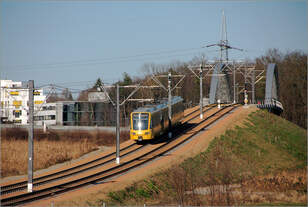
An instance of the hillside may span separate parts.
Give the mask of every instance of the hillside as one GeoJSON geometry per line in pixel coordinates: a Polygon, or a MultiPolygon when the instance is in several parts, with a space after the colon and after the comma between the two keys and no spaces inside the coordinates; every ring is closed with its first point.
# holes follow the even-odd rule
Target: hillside
{"type": "Polygon", "coordinates": [[[307,190],[306,170],[307,156],[306,151],[307,147],[306,130],[303,129],[280,117],[259,110],[250,114],[245,123],[232,130],[226,131],[224,135],[215,138],[204,152],[177,165],[167,170],[157,173],[122,190],[111,192],[103,199],[97,200],[98,204],[106,203],[111,204],[140,205],[144,203],[151,205],[179,204],[184,205],[264,205],[274,204],[289,205],[293,204],[300,205],[305,205],[307,198],[306,194],[307,190]]]}

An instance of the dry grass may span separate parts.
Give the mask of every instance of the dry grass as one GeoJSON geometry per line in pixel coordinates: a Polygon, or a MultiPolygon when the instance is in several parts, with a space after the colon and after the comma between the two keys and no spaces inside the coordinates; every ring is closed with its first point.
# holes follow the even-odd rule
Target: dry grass
{"type": "MultiPolygon", "coordinates": [[[[95,150],[98,147],[93,143],[89,142],[85,140],[81,142],[75,142],[62,140],[60,141],[49,140],[43,139],[34,142],[34,169],[36,170],[46,168],[52,165],[73,159],[77,158],[88,152],[95,150]]],[[[2,178],[7,176],[25,174],[27,171],[28,142],[29,141],[24,140],[12,139],[11,140],[3,139],[1,143],[1,154],[2,178]]]]}
{"type": "Polygon", "coordinates": [[[275,203],[280,204],[295,203],[305,203],[307,200],[307,172],[306,167],[305,169],[301,169],[289,171],[283,171],[276,174],[272,174],[264,176],[255,177],[252,179],[247,180],[241,183],[241,189],[242,193],[237,197],[247,204],[260,203],[275,203]]]}
{"type": "MultiPolygon", "coordinates": [[[[115,137],[114,133],[97,131],[91,133],[84,131],[75,131],[63,132],[49,131],[48,133],[44,133],[40,130],[36,130],[34,134],[34,170],[44,169],[50,166],[77,158],[96,149],[100,146],[112,146],[115,142],[115,137]]],[[[26,130],[17,128],[15,129],[2,129],[1,146],[1,177],[26,174],[27,170],[28,142],[28,135],[26,130]]],[[[121,141],[125,141],[129,138],[128,133],[121,133],[121,141]]]]}

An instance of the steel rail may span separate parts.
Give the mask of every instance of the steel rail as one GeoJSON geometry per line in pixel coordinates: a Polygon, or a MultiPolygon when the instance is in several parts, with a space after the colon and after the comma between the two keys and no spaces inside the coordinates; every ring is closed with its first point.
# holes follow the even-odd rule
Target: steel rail
{"type": "MultiPolygon", "coordinates": [[[[200,113],[200,109],[199,108],[190,113],[190,115],[197,113],[195,114],[197,115],[195,115],[190,118],[187,117],[189,116],[184,117],[182,120],[183,122],[181,123],[185,123],[189,122],[194,119],[198,117],[199,117],[200,113]]],[[[204,113],[214,108],[215,105],[210,105],[212,106],[205,107],[203,108],[202,113],[204,113]]],[[[227,104],[226,106],[228,106],[227,104]]]]}
{"type": "Polygon", "coordinates": [[[125,172],[131,169],[141,165],[152,160],[157,157],[173,149],[179,145],[183,143],[198,133],[202,129],[210,125],[215,122],[223,116],[231,111],[238,106],[231,107],[231,109],[215,118],[215,116],[223,111],[230,106],[227,106],[220,110],[219,110],[199,123],[198,126],[202,123],[214,117],[215,119],[212,120],[200,129],[190,135],[186,138],[180,141],[173,146],[164,150],[156,155],[154,155],[150,158],[146,159],[142,159],[151,154],[158,151],[160,149],[167,146],[175,140],[178,139],[174,139],[154,149],[149,152],[142,155],[132,160],[126,162],[118,166],[113,167],[108,169],[101,172],[96,173],[89,176],[78,179],[65,183],[36,191],[32,193],[24,194],[19,195],[14,197],[2,199],[1,202],[4,205],[16,205],[47,197],[80,187],[109,178],[114,176],[125,172]],[[130,166],[129,165],[135,162],[137,162],[130,166]],[[125,168],[126,164],[129,167],[125,168]]]}
{"type": "MultiPolygon", "coordinates": [[[[34,179],[33,186],[37,187],[38,186],[56,181],[60,179],[62,179],[85,172],[102,166],[115,160],[115,158],[110,158],[111,156],[115,154],[115,152],[113,152],[109,154],[104,156],[76,166],[60,171],[50,174],[39,177],[34,179]]],[[[21,181],[23,182],[15,183],[11,185],[3,186],[7,188],[2,189],[2,186],[1,189],[1,195],[5,195],[11,193],[12,193],[23,190],[27,188],[27,181],[21,181]]],[[[129,149],[133,148],[131,147],[138,146],[136,147],[122,155],[123,157],[136,151],[143,147],[142,145],[141,145],[137,146],[135,142],[132,144],[120,150],[123,151],[129,149]]]]}

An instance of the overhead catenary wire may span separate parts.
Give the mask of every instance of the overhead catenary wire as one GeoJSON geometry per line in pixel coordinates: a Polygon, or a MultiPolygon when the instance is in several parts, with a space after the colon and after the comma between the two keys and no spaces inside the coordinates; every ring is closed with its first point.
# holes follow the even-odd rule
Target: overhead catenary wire
{"type": "Polygon", "coordinates": [[[71,86],[80,86],[80,84],[85,83],[85,84],[89,83],[93,83],[96,81],[94,80],[90,80],[86,81],[77,81],[67,82],[55,83],[43,84],[38,86],[38,88],[41,88],[48,87],[52,84],[58,85],[62,85],[62,87],[71,86]]]}
{"type": "Polygon", "coordinates": [[[84,89],[69,88],[71,87],[62,86],[54,84],[48,84],[44,85],[40,87],[37,87],[41,89],[51,88],[55,90],[56,91],[62,91],[67,89],[68,90],[70,91],[68,92],[75,93],[79,93],[85,90],[88,90],[86,89],[82,90],[84,89]]]}
{"type": "MultiPolygon", "coordinates": [[[[10,73],[26,71],[47,71],[44,69],[53,70],[62,70],[65,68],[67,69],[73,67],[89,66],[94,65],[99,65],[115,63],[131,62],[140,61],[146,61],[150,58],[162,59],[164,58],[177,57],[190,55],[197,54],[194,52],[190,52],[188,53],[180,54],[165,56],[167,55],[161,55],[164,53],[157,53],[151,57],[143,58],[132,59],[128,58],[129,56],[125,59],[114,60],[108,61],[92,61],[94,62],[80,61],[75,63],[71,62],[66,62],[62,64],[56,64],[52,63],[44,64],[38,65],[40,64],[34,65],[28,65],[8,66],[2,66],[5,68],[10,69],[12,69],[6,73],[10,73]],[[155,56],[158,55],[157,57],[152,57],[155,56]]],[[[194,48],[197,50],[202,50],[203,48],[201,47],[199,48],[194,48]]],[[[217,50],[213,50],[211,51],[206,51],[209,52],[217,52],[217,50]]],[[[147,55],[142,55],[145,56],[149,56],[147,55]]],[[[77,68],[73,68],[71,69],[75,69],[77,68]]],[[[136,54],[135,56],[138,57],[136,54]]]]}
{"type": "Polygon", "coordinates": [[[61,62],[50,63],[38,64],[17,65],[7,66],[8,67],[16,68],[35,67],[47,66],[60,65],[72,64],[89,63],[105,61],[117,61],[122,59],[126,59],[138,57],[150,56],[163,54],[170,53],[174,53],[183,51],[198,50],[202,48],[200,47],[196,48],[191,48],[181,49],[177,49],[162,51],[151,52],[140,54],[133,55],[127,56],[111,57],[94,59],[84,60],[67,61],[61,62]]]}

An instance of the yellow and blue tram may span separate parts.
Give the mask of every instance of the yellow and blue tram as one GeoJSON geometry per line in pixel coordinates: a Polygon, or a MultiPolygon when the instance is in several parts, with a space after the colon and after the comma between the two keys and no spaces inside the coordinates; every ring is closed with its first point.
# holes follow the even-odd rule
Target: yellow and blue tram
{"type": "MultiPolygon", "coordinates": [[[[159,135],[161,135],[164,131],[168,130],[169,125],[168,112],[168,100],[165,100],[160,103],[155,105],[147,105],[143,107],[137,109],[132,112],[130,118],[130,139],[137,141],[148,140],[153,139],[159,135]]],[[[171,99],[171,103],[172,113],[171,120],[172,126],[178,124],[183,117],[184,113],[183,98],[176,96],[171,99]]]]}

